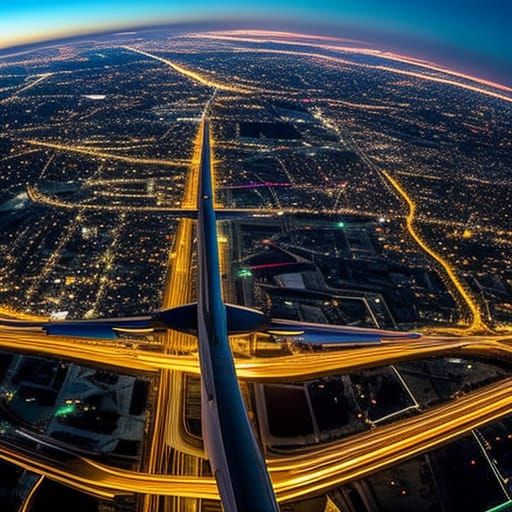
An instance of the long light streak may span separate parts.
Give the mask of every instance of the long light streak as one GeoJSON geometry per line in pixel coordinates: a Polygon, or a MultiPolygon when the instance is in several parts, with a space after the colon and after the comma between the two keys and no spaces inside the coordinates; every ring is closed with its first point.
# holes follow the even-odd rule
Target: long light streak
{"type": "Polygon", "coordinates": [[[219,81],[204,74],[194,71],[189,68],[170,60],[144,51],[139,49],[127,46],[123,46],[122,48],[142,55],[161,62],[169,66],[182,75],[202,85],[222,91],[241,93],[252,93],[257,91],[257,89],[248,86],[232,85],[219,81]]]}
{"type": "MultiPolygon", "coordinates": [[[[202,450],[197,453],[197,449],[184,439],[183,418],[183,390],[184,376],[170,368],[166,368],[161,371],[154,412],[153,426],[146,466],[147,471],[154,473],[166,472],[169,466],[170,448],[179,448],[202,456],[202,450]]],[[[170,308],[190,302],[192,295],[190,272],[193,256],[193,222],[189,219],[181,219],[178,225],[172,249],[169,255],[168,274],[163,294],[162,309],[170,308]]],[[[193,154],[185,187],[183,206],[196,209],[197,191],[199,180],[199,164],[203,129],[201,123],[194,141],[193,154]]],[[[196,340],[191,336],[174,331],[169,331],[162,338],[164,355],[169,355],[178,350],[189,350],[196,345],[196,340]]],[[[143,503],[143,512],[157,512],[161,502],[153,496],[145,496],[143,503]]]]}
{"type": "Polygon", "coordinates": [[[40,83],[46,80],[54,74],[52,73],[45,73],[40,76],[35,80],[19,89],[11,96],[0,101],[0,104],[4,104],[9,102],[17,98],[21,94],[26,91],[36,86],[40,83]]]}
{"type": "MultiPolygon", "coordinates": [[[[387,467],[432,449],[512,412],[512,379],[507,379],[499,383],[488,386],[444,405],[433,407],[420,415],[353,436],[347,439],[284,456],[273,456],[267,461],[278,499],[282,502],[320,493],[387,467]]],[[[116,468],[80,456],[69,462],[61,462],[44,457],[38,452],[0,445],[0,458],[24,468],[65,484],[101,496],[113,496],[124,493],[132,492],[156,496],[175,496],[214,499],[218,499],[218,492],[213,478],[196,476],[155,475],[116,468]]]]}
{"type": "MultiPolygon", "coordinates": [[[[371,367],[417,359],[450,355],[465,356],[485,356],[507,361],[512,360],[512,335],[490,336],[486,335],[464,336],[426,336],[419,339],[406,341],[386,341],[381,344],[341,350],[273,357],[242,358],[234,360],[239,379],[257,382],[277,382],[309,379],[320,376],[358,371],[371,367]]],[[[48,336],[40,332],[18,330],[0,330],[0,349],[62,358],[86,363],[90,363],[140,372],[154,372],[163,370],[180,372],[199,376],[199,368],[197,354],[184,355],[154,352],[151,344],[136,346],[126,345],[127,341],[91,340],[68,337],[48,336]]],[[[133,344],[133,340],[127,342],[133,344]]]]}
{"type": "Polygon", "coordinates": [[[417,231],[415,226],[416,216],[416,204],[399,182],[383,169],[379,171],[393,187],[400,197],[404,200],[408,207],[408,213],[406,219],[407,230],[414,240],[423,251],[440,265],[446,274],[452,284],[470,311],[471,317],[471,321],[469,327],[470,331],[487,331],[489,330],[484,321],[479,307],[475,300],[470,294],[460,280],[451,264],[439,254],[433,250],[417,231]]]}
{"type": "MultiPolygon", "coordinates": [[[[228,33],[213,33],[201,34],[202,37],[244,42],[267,43],[308,47],[350,54],[364,55],[406,64],[468,81],[487,87],[512,94],[512,88],[508,86],[439,66],[430,62],[411,57],[375,49],[349,46],[330,45],[293,41],[289,41],[274,38],[268,39],[240,37],[232,34],[228,33]]],[[[512,96],[491,91],[487,89],[440,77],[413,72],[404,71],[397,68],[348,61],[354,65],[402,74],[412,73],[411,76],[425,80],[429,80],[459,87],[475,92],[488,95],[505,101],[512,102],[512,96]]],[[[302,56],[313,55],[319,58],[321,54],[314,54],[307,52],[294,52],[302,56]]],[[[256,49],[256,51],[272,52],[274,50],[256,49]]],[[[273,33],[264,32],[265,36],[273,33]]],[[[252,33],[257,36],[258,30],[252,33]]],[[[310,39],[317,39],[314,35],[310,39]]],[[[246,49],[250,52],[254,49],[246,49]]]]}
{"type": "Polygon", "coordinates": [[[23,141],[30,145],[60,151],[85,155],[101,159],[118,161],[140,165],[151,165],[169,167],[183,167],[189,165],[190,162],[186,160],[173,160],[157,159],[138,157],[133,157],[114,154],[98,150],[85,146],[76,146],[30,139],[23,141]]]}
{"type": "Polygon", "coordinates": [[[18,512],[29,512],[33,502],[33,500],[39,488],[43,482],[45,477],[42,475],[40,475],[32,487],[27,495],[23,500],[18,512]]]}

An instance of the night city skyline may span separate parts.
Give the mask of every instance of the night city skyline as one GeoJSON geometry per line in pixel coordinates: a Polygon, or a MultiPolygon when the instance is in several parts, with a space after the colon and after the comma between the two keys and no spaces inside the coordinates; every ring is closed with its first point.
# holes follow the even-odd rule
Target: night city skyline
{"type": "Polygon", "coordinates": [[[0,50],[12,47],[83,34],[129,30],[138,30],[156,25],[174,26],[192,30],[239,28],[281,30],[334,36],[362,40],[374,47],[398,52],[437,62],[456,70],[470,72],[480,77],[500,81],[512,86],[512,38],[509,27],[512,16],[512,5],[505,0],[493,0],[483,3],[479,0],[459,1],[410,2],[406,0],[392,0],[388,2],[345,0],[341,2],[332,0],[292,2],[288,0],[252,2],[224,0],[214,3],[198,0],[176,5],[164,0],[151,0],[144,2],[133,0],[49,0],[42,2],[31,0],[19,0],[0,5],[0,50]]]}
{"type": "Polygon", "coordinates": [[[258,4],[194,0],[178,7],[162,0],[18,1],[0,8],[0,512],[460,512],[512,512],[512,50],[507,2],[435,1],[427,5],[403,1],[263,0],[258,4]]]}

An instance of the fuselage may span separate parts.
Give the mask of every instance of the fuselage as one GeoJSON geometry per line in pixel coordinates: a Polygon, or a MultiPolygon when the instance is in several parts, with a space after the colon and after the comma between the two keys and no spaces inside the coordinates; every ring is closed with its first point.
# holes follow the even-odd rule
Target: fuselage
{"type": "Polygon", "coordinates": [[[246,410],[237,378],[228,337],[226,310],[222,297],[216,222],[211,174],[211,165],[208,121],[204,121],[198,208],[197,237],[198,245],[198,328],[199,354],[202,384],[202,411],[203,433],[207,454],[218,485],[225,512],[278,512],[278,508],[269,475],[246,410]]]}

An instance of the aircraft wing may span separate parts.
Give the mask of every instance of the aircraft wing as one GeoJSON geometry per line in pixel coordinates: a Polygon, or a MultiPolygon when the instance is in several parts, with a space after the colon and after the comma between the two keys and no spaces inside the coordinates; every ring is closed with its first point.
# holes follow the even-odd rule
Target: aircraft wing
{"type": "Polygon", "coordinates": [[[0,329],[23,331],[41,331],[49,335],[78,337],[91,338],[117,338],[120,333],[125,333],[140,334],[152,332],[158,326],[150,315],[141,317],[116,318],[102,319],[80,320],[64,320],[24,321],[12,319],[0,319],[0,329]]]}
{"type": "Polygon", "coordinates": [[[378,343],[384,340],[397,339],[416,339],[420,337],[418,333],[367,328],[309,323],[280,319],[272,319],[265,332],[277,337],[287,337],[294,338],[303,343],[315,345],[327,345],[369,343],[378,343]]]}

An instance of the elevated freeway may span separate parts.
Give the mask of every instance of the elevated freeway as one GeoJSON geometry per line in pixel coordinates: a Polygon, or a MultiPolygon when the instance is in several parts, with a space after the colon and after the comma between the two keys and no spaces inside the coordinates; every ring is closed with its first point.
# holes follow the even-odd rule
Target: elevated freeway
{"type": "MultiPolygon", "coordinates": [[[[488,386],[441,406],[433,407],[420,415],[322,446],[296,452],[283,456],[274,456],[266,460],[278,502],[284,502],[321,493],[350,481],[367,475],[439,446],[480,426],[512,412],[512,379],[507,379],[499,383],[488,386]]],[[[174,496],[215,499],[220,497],[215,480],[210,477],[166,475],[157,475],[120,469],[83,457],[64,452],[50,446],[37,449],[24,447],[19,441],[12,442],[4,439],[0,445],[0,458],[23,468],[79,490],[104,498],[109,498],[128,493],[137,493],[155,496],[174,496]]],[[[30,436],[32,444],[37,438],[30,436]]]]}

